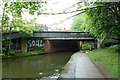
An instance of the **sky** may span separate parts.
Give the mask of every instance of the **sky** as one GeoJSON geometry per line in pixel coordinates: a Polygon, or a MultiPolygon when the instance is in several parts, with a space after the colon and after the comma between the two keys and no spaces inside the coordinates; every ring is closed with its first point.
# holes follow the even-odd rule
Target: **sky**
{"type": "MultiPolygon", "coordinates": [[[[40,16],[34,15],[30,15],[29,12],[24,12],[24,14],[22,14],[23,18],[24,19],[28,19],[26,20],[33,19],[35,16],[37,18],[36,23],[43,24],[44,24],[48,27],[49,27],[54,30],[55,29],[64,29],[69,30],[71,26],[72,22],[72,18],[66,20],[66,18],[67,18],[75,14],[76,13],[69,14],[55,15],[38,15],[40,16]],[[66,22],[61,23],[59,22],[64,21],[66,22]],[[52,25],[54,24],[59,24],[57,25],[52,25]]],[[[68,8],[79,1],[80,0],[47,0],[47,4],[45,5],[47,9],[48,10],[44,12],[51,13],[57,13],[61,12],[65,9],[68,8]]],[[[68,12],[78,9],[75,7],[70,8],[68,11],[67,9],[68,12]]],[[[3,7],[0,7],[1,10],[0,11],[1,14],[2,12],[3,7]]],[[[0,2],[1,4],[1,0],[0,2]]]]}
{"type": "MultiPolygon", "coordinates": [[[[59,28],[63,29],[64,29],[64,28],[68,30],[69,29],[70,29],[72,22],[72,18],[71,18],[67,20],[63,23],[59,24],[61,20],[62,21],[63,21],[67,18],[77,13],[71,14],[57,15],[41,15],[39,16],[35,15],[31,15],[27,12],[26,11],[23,15],[24,20],[25,18],[29,20],[30,19],[35,18],[33,17],[37,17],[37,19],[36,23],[43,24],[44,24],[51,28],[52,29],[61,29],[59,28]],[[53,23],[54,24],[56,23],[59,25],[55,25],[53,27],[53,23]]],[[[50,13],[55,13],[60,12],[65,9],[71,6],[81,0],[47,0],[47,5],[46,3],[47,11],[44,11],[50,13]]],[[[68,10],[67,9],[68,12],[71,11],[78,9],[75,7],[73,7],[71,8],[68,10]]],[[[3,7],[0,7],[0,12],[1,14],[2,13],[2,11],[3,7]]],[[[0,1],[0,6],[2,4],[1,0],[0,1]]],[[[89,0],[91,1],[93,0],[89,0]]],[[[0,16],[2,15],[0,14],[0,16]]],[[[0,24],[1,26],[1,22],[0,24]]]]}
{"type": "MultiPolygon", "coordinates": [[[[69,30],[71,26],[72,22],[72,18],[67,20],[67,21],[64,20],[67,18],[73,15],[74,14],[69,14],[55,15],[39,15],[41,16],[33,15],[29,15],[29,13],[27,12],[23,14],[23,17],[27,19],[34,18],[36,16],[37,16],[37,20],[36,23],[43,24],[44,24],[52,29],[62,29],[66,28],[64,29],[69,30]],[[66,21],[65,22],[64,22],[60,24],[60,20],[61,21],[66,21]],[[56,23],[59,25],[52,25],[56,23]]],[[[78,2],[78,0],[47,0],[47,4],[46,5],[47,11],[44,12],[53,13],[62,12],[63,10],[69,7],[78,2]]],[[[68,10],[68,11],[72,11],[76,9],[76,7],[73,7],[68,10]]]]}

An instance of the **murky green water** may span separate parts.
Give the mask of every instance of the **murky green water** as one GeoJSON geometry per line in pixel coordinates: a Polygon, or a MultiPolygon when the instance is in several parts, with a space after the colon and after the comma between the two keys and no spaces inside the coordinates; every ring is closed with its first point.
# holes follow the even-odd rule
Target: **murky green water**
{"type": "Polygon", "coordinates": [[[41,55],[26,57],[11,59],[9,59],[3,60],[2,65],[2,77],[5,78],[39,78],[51,76],[57,76],[59,73],[60,75],[60,73],[62,69],[61,69],[68,61],[73,53],[74,52],[62,52],[58,53],[53,53],[49,54],[41,55]]]}

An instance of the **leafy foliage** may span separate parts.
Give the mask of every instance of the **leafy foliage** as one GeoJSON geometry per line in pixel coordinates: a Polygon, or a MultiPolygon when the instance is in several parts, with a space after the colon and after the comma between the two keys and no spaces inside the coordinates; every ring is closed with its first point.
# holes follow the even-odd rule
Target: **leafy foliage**
{"type": "Polygon", "coordinates": [[[34,32],[32,31],[37,31],[42,30],[40,27],[36,26],[31,26],[31,24],[34,24],[36,20],[36,18],[33,18],[35,19],[31,19],[30,21],[19,19],[15,19],[17,20],[11,21],[11,22],[7,27],[3,27],[3,32],[7,32],[7,33],[11,31],[12,32],[23,32],[28,34],[32,34],[34,32]],[[10,31],[10,29],[11,29],[11,30],[10,31]]]}
{"type": "Polygon", "coordinates": [[[90,43],[92,45],[92,49],[94,49],[94,43],[92,42],[83,42],[82,47],[83,51],[85,49],[89,49],[90,47],[90,43]]]}
{"type": "MultiPolygon", "coordinates": [[[[3,41],[2,44],[2,48],[3,54],[8,55],[8,51],[9,47],[9,41],[3,41]]],[[[13,50],[9,53],[11,54],[14,54],[14,51],[13,50]]],[[[11,46],[13,46],[13,43],[11,43],[10,42],[11,46]]],[[[12,49],[14,48],[12,47],[10,48],[12,49]]]]}
{"type": "MultiPolygon", "coordinates": [[[[11,35],[11,32],[22,32],[32,35],[33,31],[43,30],[41,28],[34,26],[30,26],[35,23],[36,19],[36,18],[29,20],[31,21],[23,20],[22,15],[25,11],[25,10],[29,11],[29,14],[34,15],[36,11],[36,13],[42,12],[44,11],[43,6],[44,8],[44,4],[46,4],[46,1],[40,1],[38,2],[3,2],[3,12],[0,16],[2,16],[2,20],[0,20],[0,21],[2,25],[0,28],[2,29],[2,32],[6,32],[10,34],[8,35],[11,35]]],[[[11,45],[12,47],[11,42],[11,40],[9,40],[9,43],[5,43],[5,46],[3,42],[3,46],[4,45],[2,49],[3,49],[3,53],[5,53],[5,55],[8,51],[8,55],[10,54],[14,54],[16,53],[12,50],[11,45]]]]}
{"type": "Polygon", "coordinates": [[[115,52],[120,52],[120,48],[119,50],[120,46],[120,45],[115,45],[108,47],[112,50],[117,51],[115,52]]]}
{"type": "Polygon", "coordinates": [[[31,24],[34,24],[36,19],[34,17],[34,19],[29,21],[25,20],[22,19],[22,15],[25,11],[25,10],[29,11],[29,14],[34,15],[36,11],[38,14],[38,12],[42,12],[46,9],[43,9],[45,3],[46,5],[46,2],[45,1],[41,1],[39,2],[6,2],[4,5],[4,7],[2,17],[2,22],[1,20],[2,24],[2,29],[4,32],[8,32],[15,31],[23,32],[27,33],[32,34],[32,31],[41,30],[41,29],[35,27],[31,27],[31,24]]]}
{"type": "Polygon", "coordinates": [[[85,28],[85,31],[89,31],[92,35],[93,34],[98,37],[104,40],[104,39],[117,38],[120,33],[119,31],[120,29],[120,5],[119,7],[120,2],[108,2],[110,3],[104,2],[98,2],[93,5],[100,6],[105,6],[103,7],[99,7],[91,9],[90,8],[87,12],[86,10],[85,16],[84,23],[82,26],[82,28],[85,28]]]}
{"type": "Polygon", "coordinates": [[[8,14],[12,13],[10,14],[16,17],[19,17],[17,16],[21,17],[21,14],[24,13],[23,9],[27,9],[31,15],[35,15],[34,14],[37,10],[37,12],[40,11],[38,12],[42,11],[41,12],[43,11],[42,6],[43,8],[45,3],[46,5],[46,1],[41,1],[37,2],[9,2],[5,3],[5,13],[10,13],[8,14]]]}
{"type": "Polygon", "coordinates": [[[81,27],[82,24],[83,26],[84,20],[84,16],[85,15],[81,14],[77,16],[76,15],[73,19],[73,21],[72,25],[71,30],[78,31],[83,30],[79,27],[81,27]]]}

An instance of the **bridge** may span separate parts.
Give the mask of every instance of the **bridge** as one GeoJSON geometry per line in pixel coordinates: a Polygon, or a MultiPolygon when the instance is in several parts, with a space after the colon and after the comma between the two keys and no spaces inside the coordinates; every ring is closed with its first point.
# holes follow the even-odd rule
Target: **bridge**
{"type": "Polygon", "coordinates": [[[20,33],[14,32],[10,34],[8,33],[3,33],[2,40],[5,41],[11,39],[14,44],[15,45],[17,41],[18,38],[19,46],[18,48],[24,50],[26,52],[28,48],[40,49],[44,47],[45,52],[53,52],[65,50],[79,50],[79,43],[80,45],[79,41],[95,41],[95,39],[94,35],[89,35],[89,32],[85,33],[86,32],[72,31],[40,31],[36,32],[33,32],[33,35],[29,35],[24,33],[20,33]]]}
{"type": "Polygon", "coordinates": [[[7,33],[3,33],[2,40],[14,39],[22,37],[40,37],[46,39],[51,39],[49,40],[53,39],[51,40],[55,39],[53,40],[58,39],[56,40],[60,39],[61,40],[66,39],[70,40],[68,39],[75,40],[73,39],[78,40],[83,40],[81,39],[87,40],[91,40],[89,39],[93,40],[94,39],[94,35],[89,35],[89,32],[84,33],[86,32],[82,32],[76,31],[78,32],[74,31],[39,31],[37,32],[33,32],[33,35],[29,35],[24,33],[12,32],[11,34],[7,33]]]}

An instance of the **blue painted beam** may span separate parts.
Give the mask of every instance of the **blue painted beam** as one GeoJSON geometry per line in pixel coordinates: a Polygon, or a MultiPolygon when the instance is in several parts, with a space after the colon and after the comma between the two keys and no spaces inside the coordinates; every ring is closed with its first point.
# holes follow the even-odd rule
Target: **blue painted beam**
{"type": "Polygon", "coordinates": [[[33,32],[33,35],[27,35],[29,34],[15,32],[11,33],[11,35],[8,34],[10,33],[3,33],[2,38],[2,40],[15,39],[15,38],[26,37],[35,37],[48,38],[77,38],[86,37],[84,38],[90,37],[94,38],[94,35],[89,35],[89,32],[85,33],[86,32],[82,32],[76,31],[78,32],[74,31],[39,31],[37,32],[33,32]]]}

